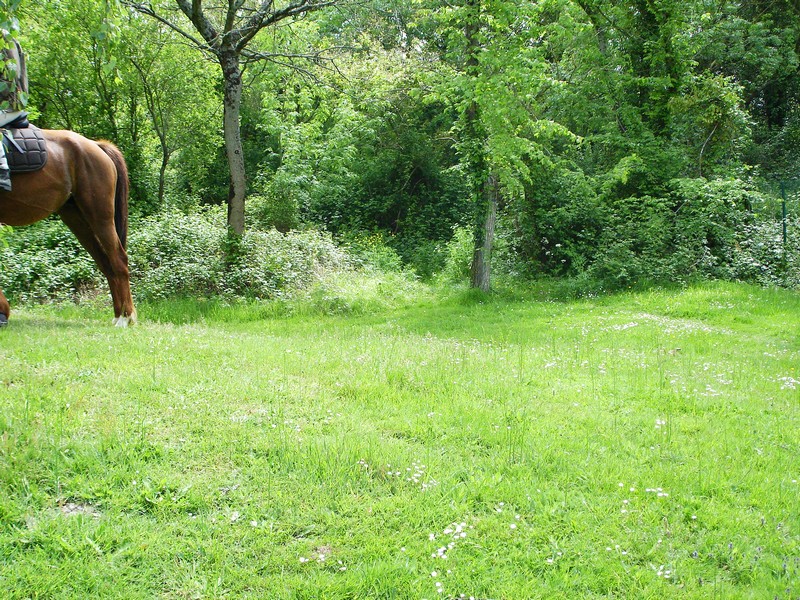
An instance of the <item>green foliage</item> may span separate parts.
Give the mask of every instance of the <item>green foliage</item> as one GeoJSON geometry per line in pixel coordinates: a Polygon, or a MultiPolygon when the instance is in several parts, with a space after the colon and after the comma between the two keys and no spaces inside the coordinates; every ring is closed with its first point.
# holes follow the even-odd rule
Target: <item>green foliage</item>
{"type": "Polygon", "coordinates": [[[386,237],[378,233],[364,235],[364,234],[349,233],[343,236],[343,241],[349,253],[364,267],[372,271],[385,272],[400,272],[403,267],[402,259],[398,254],[387,242],[386,237]]]}
{"type": "MultiPolygon", "coordinates": [[[[326,274],[338,271],[346,271],[352,267],[351,258],[336,246],[329,235],[312,230],[299,231],[283,234],[274,229],[267,231],[261,231],[250,229],[240,240],[240,250],[227,265],[222,278],[224,294],[255,299],[278,298],[290,296],[296,291],[306,289],[326,274]]],[[[225,256],[230,261],[230,255],[225,256]]]]}
{"type": "Polygon", "coordinates": [[[383,53],[367,48],[361,60],[344,66],[344,77],[333,81],[346,88],[343,94],[335,94],[332,89],[301,86],[297,74],[280,71],[260,89],[263,127],[277,148],[261,165],[255,187],[266,200],[257,203],[283,215],[277,221],[321,223],[336,234],[376,232],[384,236],[405,262],[425,277],[440,268],[442,261],[438,248],[448,239],[453,226],[470,210],[463,174],[453,167],[453,154],[446,136],[454,116],[440,100],[410,92],[423,84],[424,65],[418,60],[410,61],[399,53],[383,53]]]}
{"type": "MultiPolygon", "coordinates": [[[[663,194],[620,197],[621,192],[642,189],[643,182],[640,177],[641,160],[631,156],[601,182],[598,188],[580,173],[562,169],[555,170],[534,183],[526,192],[525,200],[513,207],[516,218],[503,220],[512,257],[499,256],[505,271],[525,276],[541,274],[580,277],[590,288],[612,290],[626,288],[639,283],[683,283],[702,278],[730,279],[791,286],[797,285],[787,264],[797,260],[797,252],[791,242],[784,248],[776,246],[776,234],[782,226],[770,216],[758,212],[769,201],[754,185],[739,179],[675,179],[669,182],[663,194]]],[[[787,230],[794,235],[791,221],[787,230]]]]}
{"type": "Polygon", "coordinates": [[[737,243],[734,249],[730,267],[737,279],[754,282],[766,286],[780,286],[800,290],[800,219],[796,216],[789,216],[786,223],[787,239],[783,241],[783,223],[773,220],[759,220],[746,224],[737,235],[737,243]]]}
{"type": "Polygon", "coordinates": [[[736,167],[737,161],[750,141],[751,118],[743,107],[741,85],[733,79],[709,73],[694,75],[680,95],[676,95],[670,100],[671,128],[674,139],[685,144],[686,170],[691,171],[691,162],[695,163],[698,177],[723,174],[736,167]]]}
{"type": "MultiPolygon", "coordinates": [[[[684,282],[700,278],[732,279],[774,284],[795,285],[791,276],[787,278],[783,253],[778,257],[775,251],[775,233],[781,227],[775,221],[757,220],[751,208],[763,201],[761,194],[751,186],[739,180],[721,180],[685,179],[672,181],[670,194],[663,198],[632,198],[626,203],[616,203],[604,224],[603,233],[598,243],[600,251],[586,273],[612,290],[644,281],[665,282],[684,282]]],[[[787,245],[786,253],[790,255],[797,252],[787,245]]]]}
{"type": "Polygon", "coordinates": [[[762,166],[763,172],[786,176],[795,173],[798,166],[796,148],[790,141],[796,107],[795,99],[800,91],[800,16],[794,3],[784,0],[773,2],[725,3],[719,13],[702,15],[700,33],[696,36],[698,67],[723,74],[743,87],[742,99],[752,120],[754,144],[747,148],[747,161],[762,166]]]}
{"type": "Polygon", "coordinates": [[[510,250],[516,255],[517,261],[507,257],[506,262],[517,263],[517,270],[523,275],[533,275],[544,273],[559,276],[584,272],[596,251],[604,220],[601,202],[591,180],[581,173],[562,166],[539,171],[526,189],[524,198],[515,202],[506,221],[508,225],[510,250]]]}
{"type": "Polygon", "coordinates": [[[91,258],[80,245],[74,235],[58,221],[51,219],[32,227],[14,228],[0,228],[0,286],[13,302],[40,301],[55,299],[76,299],[106,285],[105,281],[91,258]]]}
{"type": "MultiPolygon", "coordinates": [[[[488,177],[500,185],[495,272],[524,276],[579,276],[601,287],[626,287],[642,281],[679,282],[700,276],[792,283],[788,264],[770,258],[774,223],[741,208],[742,194],[754,194],[751,182],[795,177],[800,165],[796,149],[800,143],[800,18],[791,0],[717,3],[712,11],[702,0],[622,3],[609,0],[552,0],[522,3],[509,1],[375,0],[343,10],[317,13],[252,40],[250,49],[272,59],[247,66],[242,104],[242,140],[251,196],[246,205],[248,224],[258,231],[324,228],[341,239],[378,238],[386,248],[368,259],[393,270],[396,256],[424,279],[443,271],[457,279],[447,245],[455,228],[483,224],[488,177]],[[312,46],[331,48],[309,64],[295,62],[312,46]]],[[[199,58],[173,31],[140,14],[89,0],[48,0],[26,3],[3,4],[14,11],[31,73],[31,111],[38,124],[111,139],[123,147],[131,169],[133,216],[225,203],[230,189],[225,155],[218,134],[221,109],[217,66],[199,58]]],[[[228,286],[212,274],[219,259],[211,252],[208,265],[188,262],[180,287],[200,293],[228,286]]],[[[263,277],[251,273],[241,280],[264,285],[263,277]]]]}
{"type": "Polygon", "coordinates": [[[247,198],[246,213],[249,222],[259,229],[267,229],[274,228],[281,232],[287,232],[300,226],[299,206],[297,201],[286,189],[283,194],[277,191],[280,186],[277,175],[270,185],[270,192],[269,196],[259,195],[252,195],[247,198]]]}
{"type": "Polygon", "coordinates": [[[445,263],[440,275],[441,280],[448,283],[460,283],[468,281],[470,274],[470,268],[475,247],[473,233],[469,228],[463,227],[456,227],[453,232],[453,236],[447,244],[446,249],[447,254],[445,263]]]}
{"type": "MultiPolygon", "coordinates": [[[[183,212],[174,209],[132,221],[130,230],[128,251],[133,291],[137,299],[150,301],[171,298],[263,299],[288,297],[311,286],[332,272],[348,271],[358,264],[352,257],[334,244],[329,235],[310,230],[282,234],[274,229],[262,230],[253,228],[237,241],[228,237],[223,209],[216,208],[183,212]]],[[[105,282],[95,264],[68,229],[56,220],[49,220],[32,226],[10,230],[0,248],[0,286],[14,302],[72,299],[94,295],[104,290],[105,282]]]]}
{"type": "Polygon", "coordinates": [[[143,219],[131,228],[129,250],[133,289],[137,297],[147,300],[175,297],[232,298],[264,299],[282,297],[307,287],[330,271],[348,269],[351,263],[349,257],[335,246],[330,237],[311,230],[283,234],[275,230],[252,229],[240,238],[230,235],[225,225],[224,210],[216,208],[186,213],[174,210],[143,219]]]}
{"type": "Polygon", "coordinates": [[[224,267],[223,243],[225,238],[225,227],[222,213],[218,209],[186,213],[172,210],[167,212],[142,219],[130,228],[128,249],[133,288],[136,296],[145,299],[155,299],[176,296],[210,297],[222,293],[221,273],[224,267]]]}
{"type": "MultiPolygon", "coordinates": [[[[347,236],[343,247],[338,247],[329,235],[309,229],[283,234],[274,229],[251,229],[241,238],[228,234],[222,208],[216,207],[184,212],[174,209],[132,221],[130,230],[128,251],[133,290],[137,300],[148,301],[182,298],[237,300],[277,299],[293,297],[304,290],[317,289],[318,298],[328,294],[327,288],[319,283],[338,273],[346,274],[343,279],[355,277],[354,270],[386,274],[397,273],[399,278],[415,279],[409,274],[400,275],[404,268],[402,260],[381,235],[347,236]]],[[[69,231],[55,219],[32,226],[10,230],[6,235],[8,243],[0,245],[0,258],[4,267],[0,272],[0,285],[14,302],[74,299],[102,292],[105,284],[97,268],[69,231]]]]}

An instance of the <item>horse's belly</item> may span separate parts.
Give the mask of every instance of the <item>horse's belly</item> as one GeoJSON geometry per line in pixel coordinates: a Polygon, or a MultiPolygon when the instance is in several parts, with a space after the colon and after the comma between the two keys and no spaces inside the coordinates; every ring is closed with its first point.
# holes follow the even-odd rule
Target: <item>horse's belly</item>
{"type": "Polygon", "coordinates": [[[11,193],[0,191],[0,224],[12,226],[19,226],[30,225],[47,217],[54,212],[51,207],[38,206],[35,201],[27,200],[21,200],[13,197],[11,193]]]}

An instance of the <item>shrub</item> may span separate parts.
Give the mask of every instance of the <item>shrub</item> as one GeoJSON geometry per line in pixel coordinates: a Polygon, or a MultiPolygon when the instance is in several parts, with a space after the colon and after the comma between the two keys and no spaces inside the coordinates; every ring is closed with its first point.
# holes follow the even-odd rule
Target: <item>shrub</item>
{"type": "Polygon", "coordinates": [[[248,197],[246,205],[246,214],[249,222],[254,224],[259,229],[268,230],[274,228],[281,232],[287,232],[300,227],[299,210],[299,204],[297,198],[293,197],[288,191],[278,192],[280,188],[274,181],[267,195],[252,195],[248,197]]]}
{"type": "Polygon", "coordinates": [[[447,254],[444,267],[440,274],[440,279],[444,282],[453,283],[467,281],[470,277],[471,265],[475,247],[473,235],[469,228],[461,226],[456,226],[453,231],[453,236],[446,246],[447,254]]]}
{"type": "Polygon", "coordinates": [[[505,260],[509,272],[517,272],[522,275],[535,276],[544,274],[553,276],[574,275],[584,272],[597,253],[599,239],[608,215],[604,212],[596,191],[589,180],[582,173],[570,171],[565,168],[555,168],[536,173],[527,187],[523,198],[511,201],[510,217],[501,215],[498,232],[507,238],[506,244],[508,251],[520,257],[515,269],[510,260],[505,260]]]}
{"type": "Polygon", "coordinates": [[[761,260],[755,257],[753,249],[774,246],[768,239],[769,223],[758,219],[751,209],[755,205],[764,203],[762,195],[749,184],[738,179],[715,180],[695,179],[678,179],[671,182],[667,193],[664,197],[643,196],[603,201],[601,226],[593,256],[582,257],[587,267],[579,272],[586,278],[595,280],[605,289],[617,289],[644,282],[659,283],[684,283],[697,278],[740,279],[750,281],[764,281],[764,275],[746,265],[756,263],[769,270],[771,282],[789,281],[778,275],[779,263],[773,258],[761,260]]]}
{"type": "Polygon", "coordinates": [[[368,233],[351,232],[343,236],[343,242],[350,253],[360,266],[375,270],[387,272],[397,272],[403,269],[403,263],[401,258],[398,254],[387,242],[386,235],[378,232],[368,233]]]}
{"type": "MultiPolygon", "coordinates": [[[[329,235],[312,230],[283,234],[273,229],[267,230],[251,229],[240,239],[228,237],[223,207],[211,207],[187,212],[174,209],[130,222],[128,252],[132,286],[135,297],[140,300],[155,300],[169,298],[242,298],[257,299],[285,297],[310,286],[332,272],[352,269],[356,263],[345,251],[337,247],[329,235]]],[[[41,301],[53,299],[71,299],[88,290],[96,290],[105,286],[105,280],[92,260],[69,230],[57,220],[48,220],[30,227],[14,229],[5,234],[7,244],[0,244],[0,286],[16,301],[41,301]]]]}
{"type": "Polygon", "coordinates": [[[616,177],[595,182],[595,186],[582,174],[556,169],[527,190],[524,199],[516,200],[499,222],[498,237],[506,246],[497,255],[505,273],[521,275],[571,276],[577,278],[581,287],[591,291],[623,289],[638,284],[684,283],[699,278],[733,279],[773,285],[797,286],[797,258],[795,221],[789,224],[790,239],[785,247],[780,238],[781,227],[771,214],[762,215],[755,209],[769,204],[768,199],[751,183],[738,178],[718,179],[674,179],[651,195],[638,193],[629,182],[641,165],[630,159],[616,177]]]}
{"type": "Polygon", "coordinates": [[[630,286],[644,279],[661,280],[670,278],[665,272],[666,266],[661,262],[665,256],[673,255],[672,228],[674,217],[669,199],[646,196],[639,198],[624,198],[605,208],[605,225],[599,238],[599,246],[594,256],[585,258],[589,277],[597,280],[607,289],[617,289],[630,286]]]}
{"type": "Polygon", "coordinates": [[[413,244],[413,248],[409,255],[409,261],[418,276],[425,280],[429,280],[446,266],[447,252],[446,242],[435,240],[420,239],[413,244]]]}
{"type": "Polygon", "coordinates": [[[227,266],[220,274],[224,296],[260,299],[284,297],[309,286],[330,272],[350,269],[353,265],[352,259],[342,250],[336,246],[330,236],[313,230],[294,232],[283,234],[274,229],[267,231],[250,230],[238,241],[237,251],[226,254],[227,266]]]}
{"type": "Polygon", "coordinates": [[[4,230],[4,243],[0,243],[0,286],[13,301],[42,301],[50,299],[73,299],[85,292],[103,285],[104,279],[91,258],[71,232],[57,219],[49,219],[32,226],[4,230]]]}
{"type": "Polygon", "coordinates": [[[224,267],[223,246],[226,231],[223,212],[215,207],[188,213],[184,213],[174,209],[142,219],[130,227],[128,251],[133,288],[137,297],[151,300],[172,297],[199,296],[203,297],[220,295],[222,291],[221,273],[224,267]]]}
{"type": "Polygon", "coordinates": [[[782,222],[772,220],[763,220],[754,222],[745,226],[738,235],[731,262],[731,267],[734,278],[764,285],[774,285],[791,288],[800,288],[800,217],[795,216],[787,218],[787,239],[785,245],[783,239],[782,222]]]}
{"type": "Polygon", "coordinates": [[[275,230],[249,230],[241,238],[229,237],[224,218],[224,209],[219,206],[186,214],[173,211],[144,220],[131,230],[130,250],[132,279],[137,297],[156,299],[168,297],[216,297],[260,299],[282,297],[307,287],[331,270],[351,268],[352,261],[345,252],[336,246],[329,235],[312,230],[283,234],[275,230]]]}

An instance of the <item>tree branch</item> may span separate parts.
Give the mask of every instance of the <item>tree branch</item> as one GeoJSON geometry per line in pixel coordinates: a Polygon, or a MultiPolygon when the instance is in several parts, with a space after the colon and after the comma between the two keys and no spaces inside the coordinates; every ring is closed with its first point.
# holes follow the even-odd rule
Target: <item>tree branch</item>
{"type": "Polygon", "coordinates": [[[224,27],[224,31],[226,34],[233,31],[233,29],[236,17],[236,13],[243,7],[245,0],[228,0],[228,10],[226,20],[224,27]]]}
{"type": "Polygon", "coordinates": [[[338,0],[298,0],[279,10],[273,10],[275,3],[271,0],[263,0],[259,8],[238,31],[240,36],[236,44],[237,50],[242,51],[256,34],[263,28],[288,18],[314,11],[336,4],[338,0]]]}
{"type": "Polygon", "coordinates": [[[247,65],[256,62],[265,61],[290,68],[301,73],[318,82],[319,78],[306,69],[298,65],[297,61],[310,63],[321,66],[327,70],[339,73],[334,57],[323,56],[323,54],[332,49],[328,49],[313,53],[306,53],[255,52],[246,50],[241,55],[247,65]]]}
{"type": "Polygon", "coordinates": [[[214,49],[206,43],[198,39],[169,20],[156,13],[151,4],[144,4],[130,0],[121,0],[122,5],[132,8],[142,14],[146,15],[165,25],[189,41],[195,46],[204,51],[214,53],[214,49]]]}
{"type": "Polygon", "coordinates": [[[189,0],[175,0],[181,10],[192,23],[210,47],[216,49],[219,45],[220,40],[219,34],[209,19],[205,16],[202,6],[202,0],[191,0],[191,5],[189,0]]]}

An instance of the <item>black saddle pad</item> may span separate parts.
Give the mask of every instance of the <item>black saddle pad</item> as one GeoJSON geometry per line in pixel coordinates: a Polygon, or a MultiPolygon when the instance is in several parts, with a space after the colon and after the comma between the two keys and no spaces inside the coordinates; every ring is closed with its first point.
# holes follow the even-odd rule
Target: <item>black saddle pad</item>
{"type": "Polygon", "coordinates": [[[47,163],[47,151],[44,136],[41,129],[34,126],[19,129],[15,128],[7,129],[2,136],[11,173],[26,173],[40,170],[47,163]]]}

